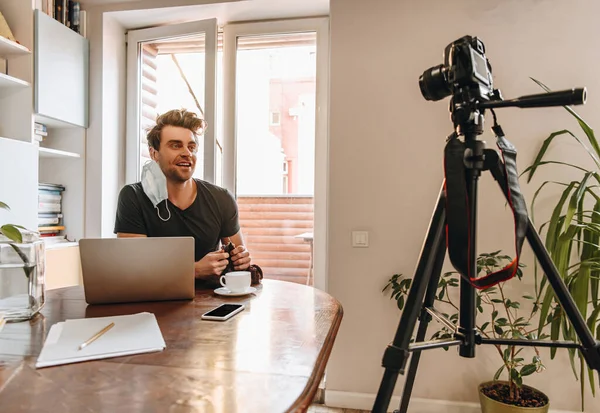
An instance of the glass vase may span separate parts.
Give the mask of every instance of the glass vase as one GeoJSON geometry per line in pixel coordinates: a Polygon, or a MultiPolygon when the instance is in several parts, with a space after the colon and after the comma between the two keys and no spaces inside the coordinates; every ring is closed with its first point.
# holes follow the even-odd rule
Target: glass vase
{"type": "Polygon", "coordinates": [[[38,313],[43,306],[45,301],[45,243],[37,237],[24,237],[23,243],[16,243],[0,234],[0,315],[8,322],[13,322],[29,320],[38,313]]]}

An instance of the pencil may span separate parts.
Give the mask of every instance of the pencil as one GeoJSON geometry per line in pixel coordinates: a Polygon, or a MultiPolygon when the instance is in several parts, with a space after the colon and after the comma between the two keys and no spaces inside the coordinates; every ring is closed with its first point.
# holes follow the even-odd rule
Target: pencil
{"type": "Polygon", "coordinates": [[[78,351],[81,350],[90,344],[101,336],[109,330],[114,326],[114,322],[111,322],[110,324],[105,327],[89,339],[83,343],[78,347],[78,351]]]}

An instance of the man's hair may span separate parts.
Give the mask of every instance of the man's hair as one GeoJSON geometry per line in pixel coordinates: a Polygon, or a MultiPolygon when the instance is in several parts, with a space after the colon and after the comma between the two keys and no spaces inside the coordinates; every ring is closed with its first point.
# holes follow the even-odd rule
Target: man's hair
{"type": "Polygon", "coordinates": [[[148,145],[156,150],[159,150],[161,133],[164,126],[174,126],[186,128],[192,132],[195,138],[203,133],[206,127],[206,123],[203,119],[199,118],[196,114],[185,109],[173,109],[157,117],[155,126],[148,132],[147,137],[148,145]]]}

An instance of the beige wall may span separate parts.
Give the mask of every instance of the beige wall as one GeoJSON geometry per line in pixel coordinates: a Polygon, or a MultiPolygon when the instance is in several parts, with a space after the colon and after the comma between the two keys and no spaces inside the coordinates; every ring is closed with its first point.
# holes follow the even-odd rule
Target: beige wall
{"type": "MultiPolygon", "coordinates": [[[[484,41],[494,72],[496,85],[506,98],[541,92],[528,76],[538,78],[554,89],[588,86],[588,105],[577,110],[594,126],[598,123],[593,115],[600,112],[599,48],[600,28],[597,23],[600,7],[598,1],[509,0],[497,1],[463,0],[459,1],[331,0],[331,69],[329,263],[329,292],[343,303],[345,314],[328,369],[328,390],[376,394],[382,376],[381,355],[396,330],[399,313],[393,302],[380,292],[388,277],[397,271],[412,275],[442,178],[442,154],[445,138],[452,130],[447,111],[448,99],[436,103],[423,100],[418,85],[418,76],[426,69],[442,62],[442,51],[447,44],[466,34],[477,35],[484,41]],[[350,232],[354,229],[369,230],[370,248],[351,249],[350,232]]],[[[497,355],[489,348],[478,347],[478,357],[472,360],[459,358],[455,351],[431,350],[424,353],[414,393],[414,397],[476,402],[476,384],[491,378],[499,365],[497,355]]],[[[497,114],[508,137],[519,149],[519,166],[522,171],[531,161],[542,140],[552,131],[567,127],[577,131],[577,125],[562,108],[546,109],[502,109],[497,114]]],[[[511,254],[511,221],[495,183],[486,175],[480,190],[479,249],[502,248],[511,254]]],[[[526,381],[551,395],[553,409],[578,410],[579,404],[578,385],[563,354],[560,361],[547,361],[547,371],[526,381]]],[[[583,158],[575,145],[563,144],[553,154],[583,158]]],[[[587,412],[600,411],[600,398],[588,398],[587,412]]],[[[521,182],[529,204],[536,186],[521,182]]],[[[565,179],[565,172],[554,169],[545,178],[565,179]]],[[[528,270],[525,285],[510,285],[527,291],[533,273],[528,270]]],[[[485,136],[489,147],[494,147],[488,120],[485,136]]],[[[534,265],[528,246],[524,260],[530,268],[534,265]]],[[[401,391],[402,377],[396,392],[401,391]]]]}

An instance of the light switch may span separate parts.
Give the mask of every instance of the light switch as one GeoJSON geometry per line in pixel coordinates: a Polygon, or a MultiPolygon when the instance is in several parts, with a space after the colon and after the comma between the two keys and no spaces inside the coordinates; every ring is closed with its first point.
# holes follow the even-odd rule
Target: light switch
{"type": "Polygon", "coordinates": [[[361,248],[367,247],[369,246],[368,231],[352,231],[352,247],[357,247],[361,248]]]}

